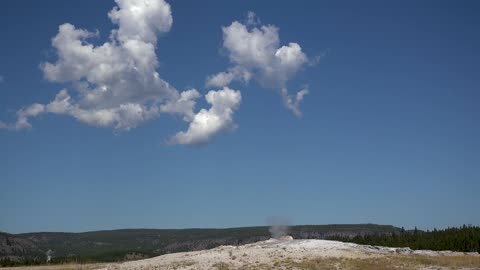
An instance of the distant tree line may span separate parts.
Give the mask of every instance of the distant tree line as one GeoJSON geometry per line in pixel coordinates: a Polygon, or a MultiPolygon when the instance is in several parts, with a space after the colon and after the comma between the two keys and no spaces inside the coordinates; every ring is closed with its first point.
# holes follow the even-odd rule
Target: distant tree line
{"type": "Polygon", "coordinates": [[[402,227],[401,231],[397,233],[384,233],[365,235],[360,235],[352,237],[336,236],[328,237],[329,240],[335,240],[345,242],[352,242],[357,244],[394,247],[409,247],[416,250],[420,249],[425,250],[432,250],[436,251],[447,250],[463,252],[480,252],[480,227],[476,226],[468,226],[464,225],[461,227],[456,227],[439,230],[435,229],[431,231],[423,231],[416,229],[407,231],[402,227]]]}
{"type": "Polygon", "coordinates": [[[26,266],[49,265],[53,265],[77,263],[85,264],[86,263],[90,263],[101,262],[99,261],[88,258],[84,258],[80,259],[67,257],[56,258],[52,258],[50,262],[47,263],[45,259],[40,259],[36,258],[32,259],[12,259],[7,257],[0,259],[0,267],[5,267],[26,266]]]}
{"type": "Polygon", "coordinates": [[[38,260],[24,260],[18,261],[20,260],[11,259],[7,257],[8,258],[4,258],[0,259],[0,267],[9,267],[20,266],[29,265],[27,266],[40,265],[45,263],[38,260]]]}

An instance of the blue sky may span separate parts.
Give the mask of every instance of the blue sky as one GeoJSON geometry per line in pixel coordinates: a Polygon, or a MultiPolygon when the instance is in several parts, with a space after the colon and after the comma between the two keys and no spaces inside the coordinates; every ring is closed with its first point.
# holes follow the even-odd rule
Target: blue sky
{"type": "Polygon", "coordinates": [[[169,1],[169,5],[157,0],[158,10],[147,19],[129,21],[131,14],[118,12],[119,22],[113,24],[107,13],[117,4],[113,1],[16,1],[3,1],[0,11],[0,77],[0,230],[11,232],[48,231],[80,231],[122,228],[144,228],[230,227],[266,224],[269,217],[283,216],[295,224],[378,223],[409,227],[438,228],[468,224],[480,225],[478,212],[480,183],[480,126],[480,75],[479,3],[475,1],[403,1],[398,3],[345,1],[328,2],[306,1],[300,5],[284,1],[169,1]],[[108,41],[114,54],[105,57],[102,50],[79,57],[67,49],[75,47],[75,39],[60,44],[68,53],[61,54],[51,41],[65,22],[74,25],[62,37],[84,29],[95,34],[77,44],[97,48],[108,41]],[[120,70],[104,81],[98,68],[102,62],[120,70]],[[114,95],[91,100],[83,94],[97,92],[103,86],[114,95]],[[153,45],[127,54],[127,43],[132,41],[153,45]],[[208,80],[220,72],[231,73],[232,80],[213,83],[208,80]],[[254,49],[276,37],[280,40],[261,54],[254,49]],[[56,97],[67,97],[67,107],[52,106],[56,97]],[[131,117],[124,104],[141,111],[142,118],[131,117]],[[262,29],[274,25],[279,32],[267,37],[262,29]],[[290,58],[274,58],[280,48],[285,48],[290,58]],[[188,99],[180,99],[181,92],[192,90],[188,99]],[[241,35],[242,28],[229,28],[235,21],[247,31],[241,35]],[[296,92],[308,89],[308,94],[299,99],[296,92]],[[112,29],[124,28],[110,39],[112,29]],[[145,59],[157,64],[141,66],[145,59]],[[249,10],[257,15],[248,22],[249,10]],[[46,71],[44,63],[50,63],[53,68],[46,71]],[[78,66],[85,68],[72,75],[78,66]],[[161,86],[167,81],[172,89],[161,86]],[[157,71],[160,79],[152,77],[157,71]],[[86,88],[78,85],[89,82],[86,88]]]}

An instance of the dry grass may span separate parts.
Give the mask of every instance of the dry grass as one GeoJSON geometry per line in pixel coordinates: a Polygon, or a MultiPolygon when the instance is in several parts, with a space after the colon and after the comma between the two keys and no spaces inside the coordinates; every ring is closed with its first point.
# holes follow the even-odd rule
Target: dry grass
{"type": "Polygon", "coordinates": [[[99,263],[97,264],[69,264],[55,265],[33,266],[24,266],[9,268],[0,268],[2,270],[55,270],[93,270],[102,268],[106,266],[106,264],[99,263]]]}
{"type": "MultiPolygon", "coordinates": [[[[347,269],[391,270],[412,269],[480,269],[480,256],[435,256],[413,255],[392,255],[385,256],[362,258],[342,258],[336,257],[306,258],[302,260],[282,259],[280,258],[272,263],[266,264],[257,262],[253,263],[246,263],[242,266],[236,267],[232,263],[222,262],[215,263],[210,269],[219,270],[328,270],[347,269]]],[[[2,268],[1,270],[7,269],[20,270],[93,270],[107,266],[105,264],[86,264],[82,265],[76,264],[67,264],[65,265],[39,266],[29,267],[2,268]]],[[[146,267],[141,269],[167,269],[171,270],[190,269],[197,269],[202,270],[195,261],[186,260],[188,261],[178,261],[171,264],[164,268],[158,268],[158,266],[146,267]]]]}
{"type": "Polygon", "coordinates": [[[213,267],[217,270],[230,270],[232,269],[230,265],[224,262],[220,262],[213,264],[213,267]]]}
{"type": "Polygon", "coordinates": [[[400,255],[396,256],[392,256],[365,258],[326,258],[308,259],[300,261],[284,261],[279,264],[286,269],[317,270],[344,269],[360,269],[383,270],[416,269],[424,269],[430,267],[436,268],[441,267],[451,269],[480,269],[480,256],[427,256],[413,255],[409,256],[400,255]]]}
{"type": "Polygon", "coordinates": [[[171,267],[173,270],[182,269],[192,266],[196,264],[196,262],[192,261],[180,261],[172,263],[171,267]]]}

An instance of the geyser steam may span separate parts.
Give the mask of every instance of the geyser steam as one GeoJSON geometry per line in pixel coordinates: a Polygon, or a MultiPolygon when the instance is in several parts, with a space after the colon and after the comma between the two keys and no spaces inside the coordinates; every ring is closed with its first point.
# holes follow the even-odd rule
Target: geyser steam
{"type": "Polygon", "coordinates": [[[270,235],[271,233],[272,238],[279,239],[287,235],[288,231],[288,226],[286,225],[272,225],[269,229],[270,235]]]}
{"type": "Polygon", "coordinates": [[[270,226],[269,231],[273,239],[280,239],[288,235],[288,228],[290,223],[288,219],[280,217],[271,217],[273,218],[269,218],[267,222],[270,226]]]}
{"type": "Polygon", "coordinates": [[[51,260],[54,252],[50,249],[46,252],[47,261],[46,259],[47,264],[48,262],[49,264],[51,260]]]}

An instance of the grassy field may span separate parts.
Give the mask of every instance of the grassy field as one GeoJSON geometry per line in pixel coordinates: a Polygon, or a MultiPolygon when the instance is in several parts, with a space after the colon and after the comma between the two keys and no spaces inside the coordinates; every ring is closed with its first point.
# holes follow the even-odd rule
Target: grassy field
{"type": "MultiPolygon", "coordinates": [[[[358,269],[381,270],[418,269],[480,269],[480,256],[448,256],[394,255],[390,256],[363,258],[334,258],[330,257],[326,258],[305,259],[297,261],[289,260],[278,260],[271,264],[250,264],[239,267],[233,267],[230,263],[220,262],[213,264],[213,270],[298,270],[329,270],[344,269],[351,270],[358,269]]],[[[67,264],[63,265],[41,266],[5,268],[0,268],[3,270],[93,270],[107,266],[104,264],[67,264]]],[[[193,262],[187,263],[179,263],[163,269],[196,269],[202,270],[193,262]]],[[[145,270],[162,269],[153,267],[146,267],[145,270]]]]}
{"type": "Polygon", "coordinates": [[[381,270],[416,269],[440,269],[444,268],[449,269],[480,269],[480,256],[473,257],[463,256],[420,256],[416,255],[410,256],[399,256],[389,256],[373,258],[354,259],[350,258],[330,258],[308,259],[298,262],[286,261],[280,262],[278,266],[282,265],[286,269],[318,270],[341,269],[362,269],[381,270]]]}
{"type": "Polygon", "coordinates": [[[252,269],[261,270],[272,270],[276,269],[281,270],[333,270],[344,269],[349,270],[364,269],[373,270],[430,269],[480,269],[480,257],[450,256],[416,256],[392,256],[369,258],[327,258],[305,259],[300,261],[284,260],[276,261],[273,265],[261,264],[246,265],[241,267],[234,267],[226,263],[218,263],[214,265],[215,270],[248,270],[252,269]]]}
{"type": "Polygon", "coordinates": [[[54,265],[32,266],[23,266],[7,268],[0,268],[0,269],[5,270],[93,270],[105,267],[105,264],[99,263],[95,264],[70,264],[54,265]]]}

